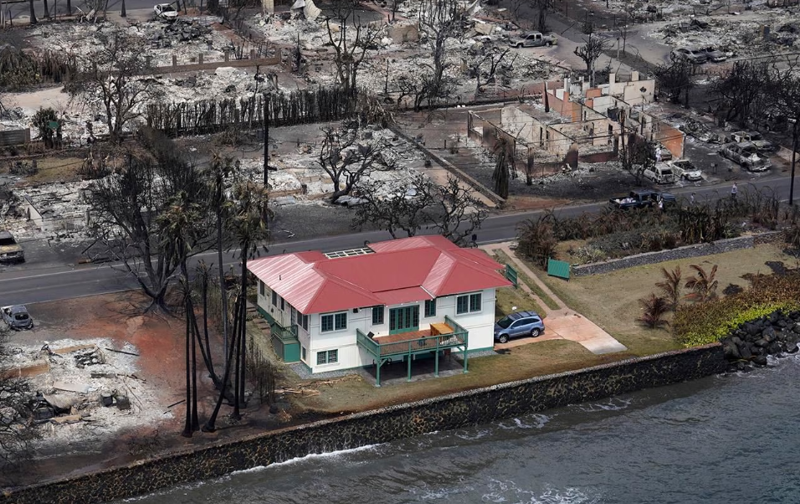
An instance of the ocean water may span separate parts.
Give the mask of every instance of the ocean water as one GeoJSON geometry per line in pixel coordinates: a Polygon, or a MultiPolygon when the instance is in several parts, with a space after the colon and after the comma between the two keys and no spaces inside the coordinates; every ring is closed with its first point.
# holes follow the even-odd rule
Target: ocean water
{"type": "Polygon", "coordinates": [[[598,402],[586,403],[461,430],[444,432],[341,452],[317,454],[275,465],[232,474],[220,479],[172,488],[127,502],[160,504],[219,503],[409,503],[416,502],[467,503],[711,503],[800,503],[800,442],[800,358],[792,357],[770,361],[769,367],[742,374],[720,376],[621,396],[598,402]]]}

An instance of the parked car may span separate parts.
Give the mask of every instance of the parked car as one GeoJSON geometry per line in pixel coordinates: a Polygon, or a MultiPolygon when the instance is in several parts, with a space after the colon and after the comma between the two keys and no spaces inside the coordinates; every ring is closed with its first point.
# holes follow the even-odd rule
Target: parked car
{"type": "Polygon", "coordinates": [[[658,184],[666,184],[673,183],[677,180],[675,174],[670,166],[666,163],[658,163],[652,168],[645,169],[643,174],[646,179],[658,184]]]}
{"type": "Polygon", "coordinates": [[[705,50],[707,58],[709,61],[717,63],[718,62],[723,62],[727,60],[727,54],[717,49],[712,46],[708,46],[705,50]]]}
{"type": "Polygon", "coordinates": [[[525,47],[532,47],[551,46],[557,44],[557,39],[551,35],[544,35],[540,32],[529,32],[521,35],[521,36],[512,38],[509,43],[510,46],[518,48],[525,47]]]}
{"type": "Polygon", "coordinates": [[[728,141],[737,143],[744,142],[749,142],[753,144],[759,152],[769,155],[779,150],[779,146],[763,138],[763,136],[758,132],[737,131],[731,134],[728,141]]]}
{"type": "Polygon", "coordinates": [[[3,318],[10,328],[16,330],[25,330],[33,328],[33,321],[24,305],[13,305],[11,306],[6,306],[1,309],[3,318]]]}
{"type": "Polygon", "coordinates": [[[755,145],[749,142],[741,142],[739,143],[731,143],[724,146],[719,152],[720,155],[740,165],[747,170],[759,172],[768,170],[771,166],[771,164],[767,157],[759,153],[755,145]]]}
{"type": "Polygon", "coordinates": [[[651,143],[650,154],[651,159],[657,160],[656,152],[660,147],[661,153],[661,161],[668,161],[672,159],[672,155],[671,151],[658,142],[651,143]]]}
{"type": "Polygon", "coordinates": [[[154,5],[154,10],[156,18],[169,21],[174,21],[178,16],[178,11],[173,7],[171,3],[162,3],[154,5]]]}
{"type": "Polygon", "coordinates": [[[11,233],[7,231],[0,231],[0,262],[24,262],[25,260],[23,248],[19,245],[11,233]]]}
{"type": "Polygon", "coordinates": [[[646,189],[642,190],[636,190],[632,191],[626,196],[610,199],[610,203],[617,208],[622,209],[653,207],[658,203],[659,199],[663,200],[664,207],[672,206],[677,204],[677,200],[675,196],[669,193],[664,193],[646,189]]]}
{"type": "Polygon", "coordinates": [[[707,62],[708,56],[705,50],[693,48],[681,47],[672,51],[671,55],[674,61],[685,61],[694,64],[702,64],[707,62]]]}
{"type": "Polygon", "coordinates": [[[690,160],[682,159],[669,163],[676,177],[682,180],[689,181],[699,181],[703,179],[701,170],[697,168],[690,160]]]}
{"type": "Polygon", "coordinates": [[[528,336],[537,337],[545,332],[545,327],[541,317],[535,311],[523,311],[511,314],[498,320],[494,327],[494,339],[501,343],[505,343],[512,338],[528,336]]]}

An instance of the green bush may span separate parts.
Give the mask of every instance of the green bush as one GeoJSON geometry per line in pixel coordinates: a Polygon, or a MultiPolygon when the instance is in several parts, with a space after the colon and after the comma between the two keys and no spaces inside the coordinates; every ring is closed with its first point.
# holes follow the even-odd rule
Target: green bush
{"type": "Polygon", "coordinates": [[[789,311],[800,309],[800,270],[795,269],[782,276],[770,275],[758,275],[750,278],[751,286],[741,293],[706,302],[682,305],[676,310],[673,325],[678,342],[688,347],[713,343],[726,336],[734,329],[746,322],[754,320],[778,310],[789,311]]]}

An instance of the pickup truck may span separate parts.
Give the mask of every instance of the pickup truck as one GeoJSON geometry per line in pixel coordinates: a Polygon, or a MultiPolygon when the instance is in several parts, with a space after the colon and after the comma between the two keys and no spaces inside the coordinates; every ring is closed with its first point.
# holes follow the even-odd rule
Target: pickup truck
{"type": "Polygon", "coordinates": [[[534,47],[551,46],[557,44],[557,39],[551,35],[544,35],[540,32],[529,32],[513,38],[509,42],[509,46],[518,48],[525,47],[534,47]]]}
{"type": "Polygon", "coordinates": [[[676,180],[676,176],[671,167],[666,163],[657,163],[654,167],[646,169],[643,173],[643,176],[647,179],[658,184],[665,184],[674,183],[676,180]]]}
{"type": "Polygon", "coordinates": [[[16,330],[24,330],[33,328],[33,321],[24,305],[14,305],[10,306],[5,306],[0,309],[3,318],[10,328],[16,330]]]}
{"type": "Polygon", "coordinates": [[[626,196],[610,199],[610,203],[615,207],[621,209],[655,207],[658,203],[660,197],[663,201],[665,207],[677,204],[677,200],[674,195],[645,189],[646,190],[636,190],[632,191],[626,196]]]}
{"type": "Polygon", "coordinates": [[[749,142],[753,144],[758,152],[768,156],[779,150],[780,146],[775,144],[763,138],[761,134],[757,132],[752,132],[739,131],[732,133],[728,139],[731,142],[738,143],[749,142]]]}
{"type": "Polygon", "coordinates": [[[721,156],[725,157],[738,164],[749,171],[756,172],[767,171],[771,166],[771,162],[763,153],[759,153],[755,145],[749,142],[743,142],[739,143],[732,143],[724,146],[718,151],[721,156]]]}

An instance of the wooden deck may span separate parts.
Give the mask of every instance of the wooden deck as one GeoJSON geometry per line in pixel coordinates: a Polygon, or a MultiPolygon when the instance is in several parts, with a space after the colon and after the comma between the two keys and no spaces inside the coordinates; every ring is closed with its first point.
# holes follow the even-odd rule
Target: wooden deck
{"type": "Polygon", "coordinates": [[[437,339],[439,349],[446,349],[463,344],[463,338],[458,338],[454,333],[451,327],[451,332],[447,334],[432,335],[429,329],[400,333],[384,336],[375,336],[374,341],[380,345],[380,352],[382,356],[400,354],[412,352],[415,353],[422,351],[435,351],[437,347],[437,339]]]}

